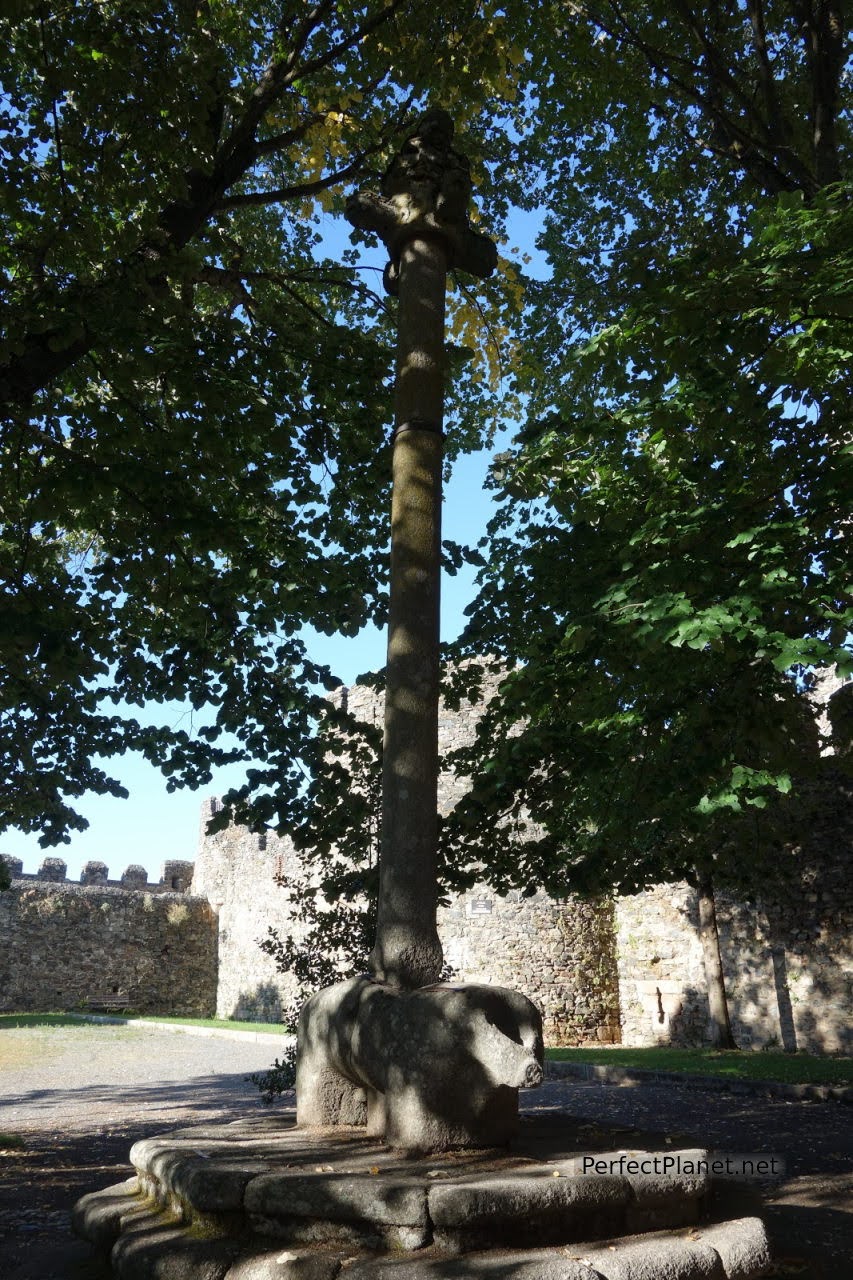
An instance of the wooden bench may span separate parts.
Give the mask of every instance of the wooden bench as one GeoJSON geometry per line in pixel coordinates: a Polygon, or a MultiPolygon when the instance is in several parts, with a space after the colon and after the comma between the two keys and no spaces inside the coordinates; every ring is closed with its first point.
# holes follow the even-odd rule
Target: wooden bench
{"type": "Polygon", "coordinates": [[[91,995],[86,997],[83,1003],[84,1011],[92,1013],[115,1013],[124,1012],[130,1004],[130,999],[127,993],[119,991],[101,995],[91,995]]]}

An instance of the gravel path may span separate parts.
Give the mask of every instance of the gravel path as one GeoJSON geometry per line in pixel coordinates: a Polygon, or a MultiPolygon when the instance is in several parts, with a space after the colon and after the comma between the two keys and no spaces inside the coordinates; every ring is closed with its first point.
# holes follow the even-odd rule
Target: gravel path
{"type": "Polygon", "coordinates": [[[27,1029],[4,1028],[0,1033],[0,1133],[21,1138],[22,1149],[0,1149],[0,1277],[7,1280],[99,1280],[104,1272],[92,1262],[90,1247],[70,1236],[69,1213],[78,1196],[132,1176],[127,1157],[131,1144],[141,1137],[198,1122],[236,1119],[264,1108],[257,1090],[245,1077],[269,1067],[276,1053],[275,1045],[81,1023],[75,1027],[27,1029]]]}
{"type": "Polygon", "coordinates": [[[0,1032],[0,1128],[22,1130],[53,1128],[83,1132],[109,1125],[115,1118],[125,1123],[130,1115],[145,1124],[190,1122],[209,1119],[208,1111],[257,1104],[258,1090],[244,1083],[245,1075],[268,1068],[276,1054],[276,1045],[233,1039],[193,1036],[112,1025],[82,1023],[78,1026],[4,1029],[0,1032]]]}
{"type": "MultiPolygon", "coordinates": [[[[129,1177],[128,1147],[140,1137],[197,1122],[235,1119],[264,1109],[246,1075],[269,1067],[277,1049],[272,1044],[198,1037],[118,1027],[82,1025],[66,1028],[0,1030],[0,1133],[17,1135],[23,1146],[0,1149],[0,1275],[5,1280],[101,1280],[104,1274],[92,1260],[88,1247],[70,1236],[67,1214],[79,1195],[129,1177]]],[[[522,1095],[522,1106],[541,1115],[572,1116],[582,1137],[604,1147],[703,1145],[730,1152],[776,1154],[787,1162],[784,1179],[768,1191],[768,1222],[780,1262],[774,1275],[820,1280],[848,1280],[853,1271],[853,1108],[833,1103],[786,1102],[758,1096],[731,1095],[661,1084],[628,1086],[556,1081],[522,1095]]]]}

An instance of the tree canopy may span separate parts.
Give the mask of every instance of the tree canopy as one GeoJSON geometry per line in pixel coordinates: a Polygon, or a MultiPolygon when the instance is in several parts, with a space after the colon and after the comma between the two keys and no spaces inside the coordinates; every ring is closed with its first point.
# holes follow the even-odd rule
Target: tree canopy
{"type": "MultiPolygon", "coordinates": [[[[0,825],[38,831],[46,845],[85,825],[73,804],[85,791],[122,793],[108,760],[131,748],[161,767],[174,785],[205,783],[212,764],[236,758],[257,762],[244,793],[262,793],[252,820],[284,822],[299,788],[329,672],[315,666],[299,633],[305,626],[348,634],[384,616],[391,329],[381,300],[347,248],[335,261],[322,246],[323,215],[341,208],[347,187],[376,179],[417,109],[439,84],[448,105],[499,100],[505,72],[494,7],[463,3],[450,14],[421,0],[308,5],[292,0],[247,5],[110,1],[19,5],[1,19],[0,167],[0,380],[2,651],[0,686],[0,825]],[[139,723],[134,707],[186,700],[203,716],[195,732],[139,723]]],[[[483,392],[463,368],[457,380],[458,448],[479,437],[483,392]]]]}
{"type": "Polygon", "coordinates": [[[475,748],[456,757],[475,782],[446,829],[447,857],[481,859],[504,886],[629,890],[703,866],[742,882],[779,868],[779,841],[793,819],[787,797],[818,764],[817,740],[803,690],[815,665],[851,669],[851,427],[849,381],[853,315],[849,55],[843,10],[837,3],[722,3],[571,5],[537,53],[537,118],[518,144],[509,199],[548,210],[541,242],[551,264],[550,279],[528,284],[518,379],[528,397],[528,418],[513,448],[492,470],[499,504],[462,653],[487,653],[514,669],[488,711],[475,748]]]}
{"type": "Polygon", "coordinates": [[[520,437],[492,471],[500,503],[482,559],[480,595],[457,656],[488,653],[514,669],[463,766],[473,777],[471,793],[446,826],[448,873],[463,875],[482,858],[499,884],[564,888],[638,885],[665,866],[675,874],[737,829],[758,850],[813,756],[800,689],[812,666],[849,660],[851,251],[849,58],[844,10],[836,0],[728,0],[537,4],[468,1],[448,9],[418,0],[174,4],[110,2],[19,6],[2,21],[0,225],[3,636],[0,687],[1,821],[57,841],[82,824],[73,802],[88,789],[119,793],[108,758],[139,749],[179,786],[205,783],[213,763],[236,757],[255,762],[237,805],[250,821],[289,827],[325,784],[301,785],[327,754],[319,687],[332,676],[312,662],[301,629],[349,633],[384,616],[391,323],[353,249],[331,258],[320,235],[352,186],[375,183],[416,112],[433,100],[452,110],[474,164],[481,216],[498,235],[512,206],[543,214],[547,280],[507,261],[473,306],[461,291],[450,300],[451,339],[488,357],[453,368],[451,453],[482,439],[499,410],[520,418],[520,437]],[[139,723],[124,709],[176,699],[206,715],[194,733],[139,723]],[[519,853],[500,834],[530,822],[519,853]]]}

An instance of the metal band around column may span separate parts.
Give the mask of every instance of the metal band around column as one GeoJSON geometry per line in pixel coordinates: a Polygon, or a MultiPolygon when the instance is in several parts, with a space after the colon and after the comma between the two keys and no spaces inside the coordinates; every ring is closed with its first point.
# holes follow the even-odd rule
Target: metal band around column
{"type": "Polygon", "coordinates": [[[440,423],[435,421],[414,417],[396,426],[391,435],[391,442],[393,443],[399,435],[412,431],[425,431],[437,434],[443,439],[445,434],[440,423]]]}

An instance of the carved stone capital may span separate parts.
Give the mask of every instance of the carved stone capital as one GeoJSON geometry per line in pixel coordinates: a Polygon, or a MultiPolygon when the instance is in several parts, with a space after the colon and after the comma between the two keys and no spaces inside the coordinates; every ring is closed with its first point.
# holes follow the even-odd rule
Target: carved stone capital
{"type": "Polygon", "coordinates": [[[379,193],[369,191],[356,193],[347,200],[346,217],[356,228],[377,233],[386,245],[391,259],[391,269],[386,272],[386,286],[393,293],[397,265],[403,245],[413,238],[439,238],[444,245],[450,266],[480,278],[486,278],[494,271],[497,260],[496,246],[489,237],[474,230],[469,221],[467,212],[471,194],[470,167],[466,158],[452,147],[453,125],[448,112],[433,108],[423,116],[383,176],[379,193]]]}

